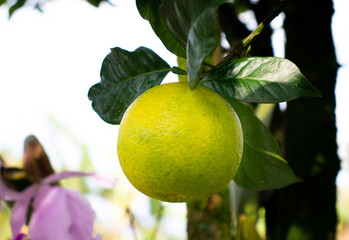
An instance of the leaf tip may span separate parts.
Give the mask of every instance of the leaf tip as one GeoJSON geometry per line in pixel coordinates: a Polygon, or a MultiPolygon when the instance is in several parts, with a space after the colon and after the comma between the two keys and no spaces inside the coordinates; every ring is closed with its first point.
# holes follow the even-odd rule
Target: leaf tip
{"type": "Polygon", "coordinates": [[[197,76],[192,73],[191,74],[188,70],[188,79],[189,85],[191,90],[194,90],[197,86],[199,84],[199,80],[198,76],[197,76]]]}
{"type": "Polygon", "coordinates": [[[190,81],[189,82],[190,90],[194,90],[196,88],[198,84],[194,83],[190,81]]]}
{"type": "Polygon", "coordinates": [[[305,95],[305,96],[312,97],[321,97],[323,96],[321,92],[319,90],[312,86],[312,89],[310,89],[310,93],[305,95]]]}
{"type": "Polygon", "coordinates": [[[295,177],[293,184],[294,183],[299,183],[305,181],[303,179],[295,175],[294,177],[295,177]]]}
{"type": "Polygon", "coordinates": [[[314,97],[322,97],[323,96],[321,92],[316,89],[315,88],[314,97]]]}

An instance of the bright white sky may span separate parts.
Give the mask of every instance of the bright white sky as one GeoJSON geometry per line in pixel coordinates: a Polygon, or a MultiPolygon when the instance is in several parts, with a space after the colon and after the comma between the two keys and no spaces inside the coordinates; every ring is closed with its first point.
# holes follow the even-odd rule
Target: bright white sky
{"type": "MultiPolygon", "coordinates": [[[[44,6],[43,13],[30,9],[21,9],[8,20],[7,8],[0,7],[0,152],[8,151],[18,159],[22,156],[24,138],[30,134],[35,134],[44,146],[56,171],[61,171],[63,167],[72,170],[78,170],[82,154],[81,150],[74,140],[86,146],[97,172],[118,177],[119,181],[116,187],[116,192],[127,192],[122,200],[135,191],[138,195],[129,205],[137,218],[143,225],[155,224],[150,216],[149,200],[132,188],[123,175],[117,159],[116,144],[118,127],[104,123],[93,110],[87,96],[89,88],[100,81],[100,69],[103,60],[113,47],[120,47],[132,51],[142,45],[152,49],[172,66],[176,64],[176,57],[168,52],[152,31],[150,25],[139,16],[134,1],[115,0],[115,7],[105,4],[96,9],[84,0],[53,0],[44,6]],[[68,130],[68,134],[62,130],[61,126],[68,130]]],[[[127,227],[129,223],[122,220],[125,210],[112,206],[107,207],[109,202],[94,196],[87,196],[104,227],[111,228],[110,231],[115,231],[115,225],[124,234],[129,235],[128,239],[132,239],[133,232],[127,227]]],[[[185,204],[172,204],[166,211],[176,213],[169,218],[163,218],[162,229],[170,236],[185,237],[185,204]]],[[[173,81],[175,76],[170,74],[168,81],[173,81]]]]}
{"type": "MultiPolygon", "coordinates": [[[[60,169],[65,166],[70,169],[78,169],[81,153],[74,142],[55,125],[53,119],[63,126],[81,143],[87,145],[98,172],[99,171],[114,173],[117,169],[116,149],[117,127],[104,123],[92,109],[86,94],[90,86],[100,81],[99,74],[102,61],[112,48],[117,46],[132,51],[140,46],[151,48],[171,65],[176,65],[176,58],[166,50],[151,30],[150,25],[139,16],[134,1],[114,0],[115,8],[105,4],[96,9],[82,0],[55,0],[44,5],[43,13],[29,9],[18,10],[9,21],[6,8],[0,6],[0,152],[7,150],[17,157],[21,157],[24,138],[29,134],[35,134],[43,144],[52,159],[55,168],[60,169]]],[[[343,159],[348,159],[349,131],[348,93],[349,89],[349,32],[345,24],[349,22],[349,2],[345,0],[335,0],[336,13],[333,19],[333,28],[338,60],[343,67],[338,71],[337,91],[337,117],[339,152],[343,159]]]]}
{"type": "MultiPolygon", "coordinates": [[[[117,46],[132,51],[141,45],[152,49],[172,65],[175,65],[175,57],[168,52],[152,32],[149,24],[139,16],[134,1],[115,1],[115,8],[105,3],[98,9],[81,0],[56,0],[45,4],[43,13],[30,9],[19,10],[9,21],[5,7],[0,8],[0,87],[1,91],[0,98],[1,119],[0,130],[0,151],[7,150],[19,157],[21,156],[23,141],[28,134],[35,133],[52,157],[58,156],[54,164],[58,167],[65,165],[72,168],[77,168],[77,156],[71,153],[72,147],[65,143],[66,139],[57,132],[49,117],[53,118],[65,127],[81,142],[88,145],[93,155],[97,157],[99,163],[104,161],[106,149],[116,150],[117,126],[112,126],[103,122],[93,110],[87,96],[89,88],[94,84],[100,81],[99,75],[102,61],[112,48],[117,46]]],[[[102,163],[95,167],[105,169],[102,163]]],[[[116,164],[116,158],[112,164],[116,164]]]]}
{"type": "Polygon", "coordinates": [[[349,1],[345,0],[334,0],[335,13],[333,20],[332,29],[336,50],[337,60],[342,67],[338,70],[336,89],[336,104],[337,136],[337,142],[339,147],[338,152],[340,157],[343,161],[342,167],[344,171],[338,176],[338,185],[344,187],[349,188],[349,117],[349,112],[348,107],[349,101],[349,97],[348,93],[349,89],[349,31],[346,25],[349,21],[349,17],[348,13],[349,7],[349,1]]]}

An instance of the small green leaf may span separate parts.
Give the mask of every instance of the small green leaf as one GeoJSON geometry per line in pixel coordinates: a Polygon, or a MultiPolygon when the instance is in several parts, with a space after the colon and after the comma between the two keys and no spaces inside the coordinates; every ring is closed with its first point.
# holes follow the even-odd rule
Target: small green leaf
{"type": "Polygon", "coordinates": [[[104,121],[113,124],[119,124],[126,109],[136,98],[150,88],[161,83],[171,68],[166,62],[151,50],[143,47],[140,47],[133,52],[129,52],[120,48],[116,48],[112,49],[110,54],[107,55],[103,62],[101,72],[101,82],[91,87],[88,94],[89,99],[92,101],[92,107],[104,121]]]}
{"type": "Polygon", "coordinates": [[[168,29],[182,46],[186,47],[187,57],[187,66],[189,82],[191,89],[193,89],[199,84],[199,76],[201,72],[204,59],[212,53],[219,43],[220,39],[220,32],[218,23],[215,12],[219,5],[223,4],[226,0],[164,0],[161,11],[164,21],[168,29]]]}
{"type": "Polygon", "coordinates": [[[182,69],[179,67],[174,66],[173,68],[172,66],[171,72],[180,76],[186,76],[187,74],[187,72],[183,69],[182,69]]]}
{"type": "Polygon", "coordinates": [[[241,164],[233,180],[241,187],[259,190],[264,190],[277,188],[281,188],[296,182],[301,181],[293,172],[286,161],[280,156],[280,151],[277,143],[268,129],[254,114],[249,107],[238,101],[230,99],[227,99],[228,101],[238,114],[242,125],[244,140],[244,146],[241,164]]]}
{"type": "Polygon", "coordinates": [[[312,86],[310,82],[306,78],[300,71],[294,63],[286,59],[274,57],[252,57],[250,58],[242,58],[227,64],[205,76],[202,80],[201,84],[214,90],[224,96],[247,102],[266,103],[272,103],[289,101],[302,96],[317,97],[321,96],[320,92],[312,86]]]}
{"type": "Polygon", "coordinates": [[[102,1],[103,2],[108,1],[106,0],[87,0],[87,2],[88,2],[92,5],[96,7],[98,7],[102,1]]]}
{"type": "Polygon", "coordinates": [[[41,4],[37,3],[39,4],[37,4],[33,7],[40,12],[43,13],[43,10],[41,4]]]}
{"type": "Polygon", "coordinates": [[[168,50],[176,55],[181,57],[186,58],[185,47],[181,46],[169,31],[166,26],[161,15],[160,10],[163,0],[137,0],[136,2],[138,10],[140,14],[144,19],[148,20],[152,28],[155,33],[163,43],[168,50]]]}
{"type": "Polygon", "coordinates": [[[9,17],[11,17],[15,11],[21,8],[22,7],[23,7],[26,2],[26,0],[17,0],[15,4],[12,5],[9,9],[9,17]]]}

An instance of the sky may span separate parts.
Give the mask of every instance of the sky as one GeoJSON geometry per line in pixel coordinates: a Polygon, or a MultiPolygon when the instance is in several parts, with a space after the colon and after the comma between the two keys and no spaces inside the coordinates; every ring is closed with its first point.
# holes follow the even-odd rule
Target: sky
{"type": "MultiPolygon", "coordinates": [[[[115,189],[116,193],[127,193],[120,196],[121,202],[132,194],[138,197],[129,204],[140,223],[151,224],[148,198],[141,194],[132,187],[121,171],[116,154],[116,145],[118,126],[105,123],[94,111],[87,96],[89,88],[100,81],[100,69],[103,60],[113,47],[120,47],[132,52],[141,45],[152,49],[172,66],[176,65],[176,57],[168,52],[152,31],[150,25],[139,16],[134,1],[114,0],[115,8],[106,3],[96,8],[82,0],[54,0],[43,6],[43,13],[30,9],[21,9],[8,20],[7,8],[0,7],[0,147],[0,153],[9,152],[11,156],[18,160],[22,157],[24,140],[27,135],[34,134],[42,144],[49,157],[56,172],[64,170],[79,170],[83,152],[82,147],[87,148],[96,172],[119,178],[115,189]]],[[[132,233],[122,217],[126,210],[111,206],[107,207],[107,202],[97,196],[87,196],[105,228],[109,226],[114,231],[116,226],[126,235],[125,239],[132,239],[132,233]]],[[[182,239],[185,232],[185,204],[172,204],[165,209],[172,217],[164,219],[162,229],[170,236],[178,236],[182,239]],[[176,230],[169,226],[177,226],[176,230]]],[[[174,76],[170,74],[166,81],[174,81],[174,76]]]]}
{"type": "Polygon", "coordinates": [[[337,61],[341,66],[338,70],[337,75],[336,90],[335,88],[336,98],[336,116],[337,134],[338,154],[342,161],[342,170],[337,178],[337,185],[341,188],[349,189],[349,117],[349,113],[348,109],[349,97],[348,93],[349,89],[349,31],[346,25],[349,21],[349,15],[347,14],[349,9],[349,2],[345,0],[335,0],[334,2],[335,12],[332,23],[333,38],[335,44],[337,61]]]}
{"type": "MultiPolygon", "coordinates": [[[[56,136],[52,126],[54,122],[66,128],[78,141],[91,146],[92,154],[99,155],[98,149],[104,149],[116,145],[117,126],[109,125],[102,121],[92,108],[87,96],[89,88],[100,81],[99,73],[103,59],[110,52],[110,48],[118,46],[131,52],[141,45],[152,49],[172,65],[175,65],[175,57],[169,54],[152,32],[149,24],[139,16],[133,1],[115,1],[115,8],[105,3],[98,9],[80,0],[55,0],[44,5],[43,13],[29,9],[18,10],[9,21],[6,9],[0,7],[0,80],[1,123],[0,132],[0,150],[8,150],[20,157],[25,136],[34,133],[47,147],[47,151],[58,151],[61,155],[69,153],[69,149],[57,149],[60,145],[60,136],[56,136]]],[[[66,164],[71,168],[78,168],[74,160],[75,156],[63,156],[54,163],[59,168],[66,164]]],[[[98,161],[103,161],[101,156],[98,161]]]]}
{"type": "MultiPolygon", "coordinates": [[[[93,110],[87,96],[89,88],[100,81],[100,68],[103,60],[113,47],[120,47],[132,52],[141,45],[152,49],[172,66],[176,65],[176,57],[169,53],[152,31],[148,23],[139,16],[134,0],[114,0],[115,8],[105,3],[96,8],[81,0],[53,0],[44,5],[43,13],[29,8],[21,9],[8,19],[7,9],[0,6],[0,148],[0,152],[8,151],[16,158],[21,158],[23,149],[23,139],[30,134],[35,134],[42,143],[50,158],[55,169],[59,171],[63,169],[78,170],[82,154],[80,146],[86,146],[97,171],[109,175],[122,175],[116,156],[116,143],[118,127],[104,123],[93,110]]],[[[349,188],[348,160],[349,154],[349,113],[348,109],[349,97],[349,32],[345,23],[349,23],[349,0],[335,0],[335,14],[333,18],[333,33],[338,62],[343,66],[339,69],[336,89],[337,103],[336,110],[339,152],[341,158],[345,161],[344,168],[340,175],[338,185],[349,188]]],[[[170,73],[166,81],[174,81],[175,77],[170,73]]],[[[277,35],[282,41],[282,33],[279,28],[277,35]]],[[[283,54],[283,50],[278,50],[279,55],[283,54]]],[[[281,27],[276,23],[276,29],[281,27]]]]}

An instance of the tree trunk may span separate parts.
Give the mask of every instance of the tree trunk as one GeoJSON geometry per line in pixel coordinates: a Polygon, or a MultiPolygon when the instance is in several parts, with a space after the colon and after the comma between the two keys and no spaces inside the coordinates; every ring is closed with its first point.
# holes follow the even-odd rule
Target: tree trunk
{"type": "Polygon", "coordinates": [[[266,206],[267,234],[269,240],[290,239],[309,240],[334,239],[337,221],[336,210],[336,189],[335,182],[337,173],[339,169],[339,161],[337,153],[335,117],[335,96],[334,92],[336,75],[338,66],[335,57],[334,48],[331,31],[331,19],[333,12],[332,0],[310,0],[306,1],[294,0],[286,10],[285,28],[287,41],[286,48],[286,58],[294,62],[308,79],[322,92],[322,98],[303,98],[287,103],[287,109],[278,125],[284,127],[284,145],[285,157],[296,174],[304,181],[274,192],[271,199],[266,206]]]}

